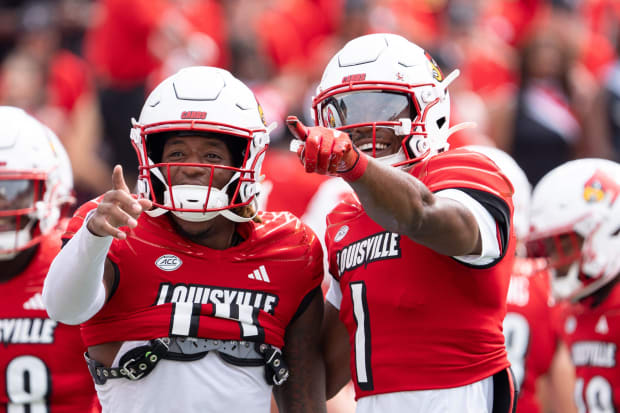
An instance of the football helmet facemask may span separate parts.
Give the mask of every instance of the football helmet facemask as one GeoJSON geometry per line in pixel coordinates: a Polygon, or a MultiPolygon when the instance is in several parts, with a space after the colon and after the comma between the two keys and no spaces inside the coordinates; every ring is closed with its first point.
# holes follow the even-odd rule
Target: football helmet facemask
{"type": "Polygon", "coordinates": [[[3,126],[3,130],[0,134],[0,260],[9,260],[14,258],[18,253],[35,245],[46,235],[56,227],[65,210],[75,201],[73,194],[73,177],[70,162],[64,148],[57,137],[51,130],[19,108],[0,105],[0,122],[3,126]]]}
{"type": "Polygon", "coordinates": [[[212,67],[189,67],[181,70],[158,85],[147,98],[138,121],[132,120],[131,141],[137,153],[139,164],[138,190],[139,196],[152,200],[154,208],[145,212],[152,216],[158,216],[170,211],[183,220],[197,222],[212,219],[219,214],[235,222],[247,221],[254,218],[238,214],[235,209],[250,205],[254,205],[254,214],[258,209],[256,205],[261,166],[269,143],[269,133],[276,125],[266,126],[261,108],[251,90],[226,70],[212,67]],[[204,135],[223,139],[239,163],[231,166],[210,164],[162,163],[160,159],[152,159],[154,148],[161,136],[204,135]],[[170,178],[170,167],[187,166],[204,168],[212,175],[219,168],[234,172],[232,177],[223,187],[195,185],[172,185],[170,178]]]}

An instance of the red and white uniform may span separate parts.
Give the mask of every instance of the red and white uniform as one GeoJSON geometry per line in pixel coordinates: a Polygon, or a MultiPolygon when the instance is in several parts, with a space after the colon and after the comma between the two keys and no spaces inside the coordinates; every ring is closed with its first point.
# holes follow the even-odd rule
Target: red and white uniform
{"type": "MultiPolygon", "coordinates": [[[[274,213],[265,212],[259,214],[263,222],[259,224],[252,221],[238,225],[238,231],[244,241],[225,250],[214,250],[191,242],[176,233],[167,216],[152,218],[145,214],[141,215],[136,228],[127,232],[127,240],[113,240],[108,256],[117,269],[117,286],[103,308],[82,326],[83,339],[88,346],[111,341],[125,341],[115,360],[115,365],[124,351],[145,340],[161,337],[184,336],[214,339],[255,341],[283,348],[286,328],[302,305],[303,299],[320,286],[323,276],[322,249],[314,233],[288,212],[274,213]]],[[[104,411],[142,412],[163,405],[174,405],[177,411],[228,411],[232,412],[269,411],[271,389],[264,379],[264,366],[237,366],[222,361],[214,351],[194,361],[161,360],[148,376],[137,381],[123,379],[109,380],[103,385],[96,386],[104,411]]],[[[71,236],[81,226],[88,211],[96,207],[96,202],[91,201],[79,209],[69,225],[67,236],[71,236]]]]}
{"type": "Polygon", "coordinates": [[[517,413],[540,413],[540,406],[536,397],[536,379],[548,371],[558,343],[557,330],[554,325],[553,308],[553,302],[550,295],[550,277],[543,261],[531,259],[517,258],[512,273],[507,300],[507,313],[503,324],[508,356],[519,390],[519,397],[517,405],[517,413]]]}
{"type": "MultiPolygon", "coordinates": [[[[580,412],[587,413],[620,411],[620,366],[618,362],[618,345],[620,341],[620,287],[616,286],[605,300],[599,305],[593,308],[589,307],[587,302],[566,306],[561,331],[562,337],[567,343],[576,372],[575,400],[580,412]]],[[[589,297],[586,301],[593,299],[589,297]]]]}
{"type": "Polygon", "coordinates": [[[61,413],[94,412],[99,410],[92,379],[83,358],[84,346],[81,340],[79,328],[62,324],[48,318],[41,297],[42,286],[50,264],[60,249],[60,232],[54,232],[42,239],[37,251],[24,271],[12,279],[0,284],[0,294],[2,301],[0,308],[0,379],[0,412],[40,412],[61,413]]]}
{"type": "Polygon", "coordinates": [[[512,213],[511,186],[505,177],[487,157],[461,149],[434,156],[415,165],[410,172],[434,192],[455,189],[465,192],[489,210],[495,219],[500,255],[493,262],[483,266],[473,266],[439,254],[399,234],[387,232],[367,216],[358,201],[353,197],[337,206],[328,217],[326,240],[329,253],[330,271],[341,289],[340,317],[349,332],[351,351],[352,375],[357,399],[372,395],[408,391],[452,388],[478,382],[508,367],[502,325],[506,309],[506,297],[514,251],[510,221],[512,213]]]}

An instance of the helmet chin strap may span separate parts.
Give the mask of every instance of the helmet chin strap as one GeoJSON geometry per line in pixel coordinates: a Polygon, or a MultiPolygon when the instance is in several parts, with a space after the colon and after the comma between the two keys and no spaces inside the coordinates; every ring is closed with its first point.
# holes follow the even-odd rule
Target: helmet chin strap
{"type": "MultiPolygon", "coordinates": [[[[204,205],[204,200],[208,198],[207,209],[223,208],[229,204],[229,200],[226,191],[230,184],[239,178],[240,173],[236,172],[222,189],[198,185],[176,185],[169,187],[160,170],[155,168],[150,171],[163,183],[165,189],[164,194],[164,206],[173,208],[172,199],[174,197],[175,206],[182,208],[193,209],[201,209],[204,205]],[[172,197],[169,195],[172,191],[172,197]]],[[[158,217],[168,212],[172,213],[180,219],[190,222],[202,222],[210,220],[220,215],[234,222],[246,222],[252,220],[256,215],[258,210],[256,196],[252,202],[255,208],[253,216],[249,217],[243,217],[235,213],[228,209],[223,209],[218,211],[202,212],[186,212],[170,210],[162,208],[155,208],[145,212],[152,217],[158,217]]],[[[148,160],[152,165],[152,160],[148,160]]]]}
{"type": "Polygon", "coordinates": [[[551,285],[554,298],[563,299],[571,297],[577,289],[581,286],[581,282],[579,280],[580,265],[578,261],[571,264],[565,276],[558,278],[556,269],[552,269],[552,281],[551,285]]]}
{"type": "Polygon", "coordinates": [[[13,259],[21,250],[20,248],[29,243],[32,239],[31,232],[32,225],[35,221],[31,221],[24,229],[15,232],[13,231],[0,232],[0,261],[7,261],[13,259]]]}
{"type": "Polygon", "coordinates": [[[403,148],[401,147],[396,153],[389,155],[383,156],[379,158],[375,159],[384,165],[391,166],[398,163],[406,161],[406,157],[403,148]]]}

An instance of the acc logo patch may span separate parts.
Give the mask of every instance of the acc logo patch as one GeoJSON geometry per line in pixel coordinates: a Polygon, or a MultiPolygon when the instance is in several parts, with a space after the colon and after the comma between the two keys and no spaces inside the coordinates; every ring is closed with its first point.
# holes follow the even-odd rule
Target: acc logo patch
{"type": "Polygon", "coordinates": [[[591,178],[584,185],[583,197],[585,201],[589,203],[602,202],[607,197],[609,198],[609,202],[613,202],[620,192],[620,186],[612,179],[601,171],[597,170],[591,178]]]}
{"type": "Polygon", "coordinates": [[[334,239],[335,242],[339,242],[340,241],[345,237],[349,230],[349,228],[347,225],[343,225],[338,231],[335,236],[334,239]]]}
{"type": "Polygon", "coordinates": [[[170,254],[160,256],[155,262],[155,265],[159,268],[164,271],[173,271],[179,268],[182,264],[182,260],[178,257],[174,255],[170,254]]]}
{"type": "Polygon", "coordinates": [[[436,62],[429,53],[425,51],[425,55],[429,63],[433,78],[439,82],[443,81],[444,77],[443,73],[439,67],[436,62]]]}

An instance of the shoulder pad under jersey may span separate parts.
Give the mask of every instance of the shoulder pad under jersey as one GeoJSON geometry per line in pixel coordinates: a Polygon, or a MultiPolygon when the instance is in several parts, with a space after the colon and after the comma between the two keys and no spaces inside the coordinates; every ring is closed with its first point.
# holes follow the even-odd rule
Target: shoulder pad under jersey
{"type": "Polygon", "coordinates": [[[74,212],[73,217],[69,221],[66,227],[66,229],[62,237],[66,239],[71,238],[79,229],[82,225],[86,217],[90,211],[96,209],[103,196],[103,195],[98,197],[87,202],[83,204],[74,212]]]}
{"type": "Polygon", "coordinates": [[[341,223],[351,219],[364,211],[357,196],[354,192],[345,194],[343,198],[326,217],[327,227],[337,223],[341,223]]]}
{"type": "Polygon", "coordinates": [[[263,250],[269,249],[264,246],[271,246],[273,250],[278,250],[281,255],[287,252],[287,251],[294,255],[299,253],[293,249],[296,247],[309,248],[313,250],[320,246],[320,242],[311,228],[304,224],[301,220],[291,213],[286,211],[278,212],[270,212],[260,211],[259,215],[262,221],[261,223],[250,222],[250,227],[240,227],[240,233],[252,242],[257,239],[256,248],[263,250]],[[247,232],[248,228],[251,233],[247,232]]]}
{"type": "Polygon", "coordinates": [[[511,204],[510,200],[514,191],[512,185],[506,176],[499,169],[496,164],[485,155],[462,148],[457,148],[431,157],[414,166],[410,172],[414,176],[421,180],[432,192],[450,188],[467,188],[487,192],[497,196],[511,204]]]}

